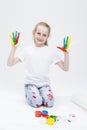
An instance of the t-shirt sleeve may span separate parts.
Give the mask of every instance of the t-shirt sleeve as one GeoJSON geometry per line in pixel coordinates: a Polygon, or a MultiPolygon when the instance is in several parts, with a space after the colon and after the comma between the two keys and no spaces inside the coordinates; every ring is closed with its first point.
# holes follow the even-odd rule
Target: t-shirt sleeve
{"type": "Polygon", "coordinates": [[[53,51],[52,62],[55,64],[62,60],[60,56],[59,51],[57,48],[54,48],[53,51]]]}

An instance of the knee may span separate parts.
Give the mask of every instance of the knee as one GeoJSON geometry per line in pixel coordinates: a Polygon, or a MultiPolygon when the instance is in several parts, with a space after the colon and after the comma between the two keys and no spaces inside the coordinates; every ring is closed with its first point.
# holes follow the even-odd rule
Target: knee
{"type": "Polygon", "coordinates": [[[44,106],[47,107],[53,107],[54,105],[54,100],[50,101],[48,101],[48,100],[44,102],[44,106]]]}
{"type": "Polygon", "coordinates": [[[37,97],[37,98],[32,100],[32,106],[38,108],[36,107],[40,107],[42,104],[42,98],[41,97],[37,97]]]}
{"type": "Polygon", "coordinates": [[[49,107],[53,107],[54,105],[54,97],[53,96],[51,97],[48,96],[44,98],[44,106],[49,107]]]}
{"type": "Polygon", "coordinates": [[[40,97],[29,99],[31,98],[27,97],[27,103],[31,106],[36,108],[41,106],[42,104],[42,98],[40,97]]]}

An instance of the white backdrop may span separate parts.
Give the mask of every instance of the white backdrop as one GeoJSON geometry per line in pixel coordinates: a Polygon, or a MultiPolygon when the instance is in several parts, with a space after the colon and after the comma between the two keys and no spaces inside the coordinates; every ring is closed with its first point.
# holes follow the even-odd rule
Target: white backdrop
{"type": "Polygon", "coordinates": [[[56,96],[57,95],[70,95],[76,91],[87,91],[87,57],[86,59],[87,53],[87,45],[86,41],[87,29],[87,1],[85,0],[35,0],[0,0],[0,90],[7,91],[5,90],[11,91],[9,90],[13,91],[16,90],[16,91],[20,90],[20,91],[24,89],[23,82],[24,84],[24,69],[22,64],[18,64],[11,68],[7,67],[7,60],[11,47],[10,40],[9,36],[11,32],[16,30],[21,32],[21,35],[20,40],[21,46],[24,45],[24,46],[32,44],[32,31],[37,22],[44,21],[48,23],[51,27],[51,36],[49,40],[49,44],[52,46],[56,47],[60,43],[62,46],[63,38],[68,35],[72,37],[71,45],[69,50],[70,54],[70,68],[68,72],[65,72],[61,70],[56,66],[52,66],[50,70],[50,76],[53,90],[56,96]]]}

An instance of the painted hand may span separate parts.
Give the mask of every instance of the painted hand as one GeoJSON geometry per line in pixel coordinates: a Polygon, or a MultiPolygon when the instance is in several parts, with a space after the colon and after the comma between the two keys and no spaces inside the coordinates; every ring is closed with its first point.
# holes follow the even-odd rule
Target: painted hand
{"type": "Polygon", "coordinates": [[[20,35],[20,32],[19,32],[15,31],[17,32],[12,32],[11,36],[10,34],[11,44],[13,46],[17,46],[18,44],[19,39],[20,35]]]}
{"type": "Polygon", "coordinates": [[[64,52],[67,52],[69,48],[71,40],[71,38],[69,38],[68,36],[64,38],[63,43],[63,47],[56,46],[58,47],[56,48],[58,48],[64,52]]]}

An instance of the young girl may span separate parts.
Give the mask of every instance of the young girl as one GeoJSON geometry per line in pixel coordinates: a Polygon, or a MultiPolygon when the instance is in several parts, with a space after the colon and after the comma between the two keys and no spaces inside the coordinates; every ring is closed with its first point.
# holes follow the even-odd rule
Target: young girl
{"type": "Polygon", "coordinates": [[[47,23],[43,22],[39,22],[35,27],[33,31],[33,37],[34,43],[33,45],[26,48],[20,53],[16,56],[15,55],[15,51],[16,53],[17,46],[12,46],[12,48],[10,54],[8,58],[7,64],[8,66],[12,66],[20,62],[24,62],[25,64],[25,94],[27,102],[30,106],[35,107],[39,107],[42,105],[46,106],[47,107],[53,107],[54,103],[54,97],[51,89],[49,77],[49,66],[53,63],[59,66],[62,70],[67,71],[68,71],[69,65],[69,54],[68,52],[64,52],[64,60],[63,62],[59,56],[57,48],[53,49],[54,48],[49,47],[47,41],[50,34],[50,27],[47,23]]]}

